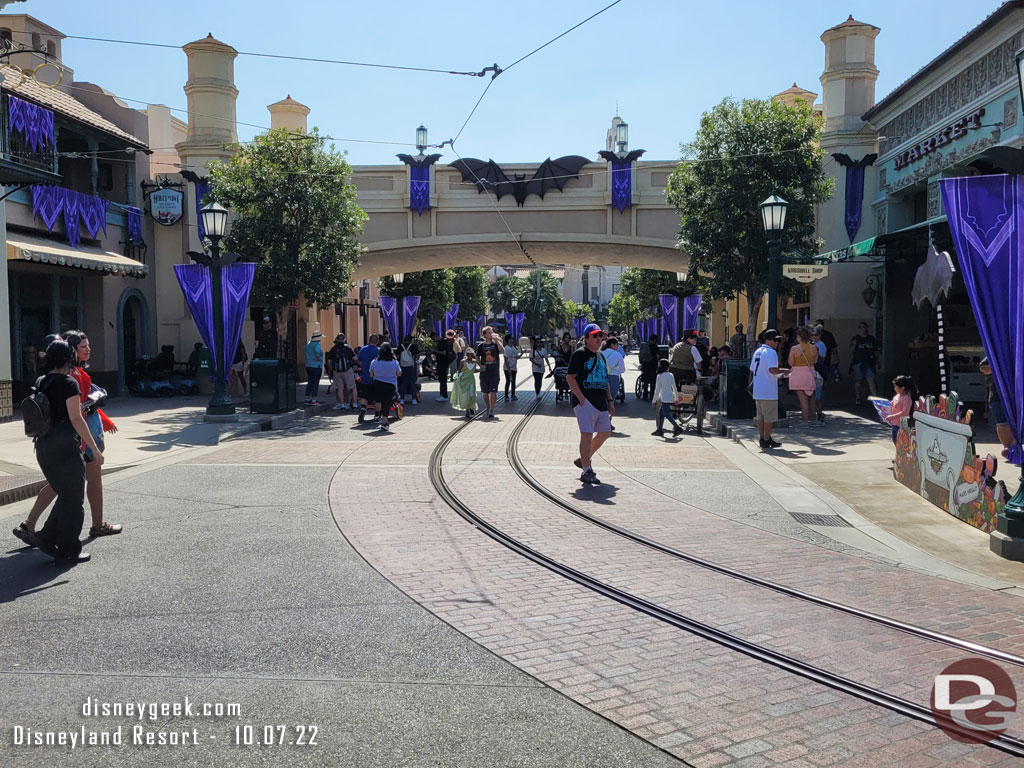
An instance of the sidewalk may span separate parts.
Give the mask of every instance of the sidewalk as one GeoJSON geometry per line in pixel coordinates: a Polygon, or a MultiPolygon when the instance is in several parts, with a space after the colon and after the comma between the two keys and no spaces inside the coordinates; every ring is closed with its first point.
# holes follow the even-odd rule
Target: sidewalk
{"type": "MultiPolygon", "coordinates": [[[[321,388],[326,405],[312,407],[299,405],[296,410],[280,414],[249,413],[248,401],[235,401],[239,418],[237,422],[209,423],[202,421],[209,396],[202,395],[155,398],[127,397],[110,399],[102,409],[117,425],[118,433],[106,435],[107,449],[105,455],[104,474],[168,457],[197,446],[209,446],[243,434],[280,427],[294,420],[330,407],[333,397],[328,402],[321,388]]],[[[0,425],[0,506],[34,496],[44,481],[36,463],[31,440],[25,436],[20,411],[15,410],[15,420],[0,425]]],[[[297,403],[302,403],[305,384],[297,386],[297,403]]]]}
{"type": "MultiPolygon", "coordinates": [[[[837,540],[862,546],[874,539],[873,552],[899,561],[906,566],[935,573],[937,561],[951,567],[941,575],[999,590],[1011,590],[1024,596],[1024,563],[1008,561],[989,551],[989,535],[951,516],[894,480],[890,468],[894,450],[888,431],[874,419],[846,412],[832,412],[823,427],[801,430],[782,427],[773,434],[784,446],[769,453],[760,452],[756,441],[757,433],[753,422],[712,417],[714,424],[762,464],[797,479],[797,485],[813,485],[825,491],[832,499],[818,499],[819,510],[839,516],[846,524],[814,526],[815,530],[837,540]]],[[[992,429],[980,424],[976,446],[979,453],[999,456],[1000,448],[992,429]]],[[[1019,468],[1001,461],[996,478],[1004,481],[1010,494],[1015,493],[1019,484],[1019,468]]]]}

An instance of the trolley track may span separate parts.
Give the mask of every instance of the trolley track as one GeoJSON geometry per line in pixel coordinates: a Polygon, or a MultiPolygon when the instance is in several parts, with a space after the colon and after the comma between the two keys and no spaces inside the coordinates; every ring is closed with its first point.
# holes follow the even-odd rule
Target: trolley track
{"type": "MultiPolygon", "coordinates": [[[[786,654],[754,643],[615,587],[538,551],[478,515],[457,495],[444,478],[443,459],[446,449],[472,421],[468,421],[445,434],[430,456],[429,473],[431,483],[441,498],[460,516],[491,539],[526,559],[575,583],[647,616],[736,652],[933,727],[939,727],[931,710],[927,707],[826,670],[786,654]]],[[[839,611],[929,640],[1024,667],[1024,658],[821,598],[731,569],[671,548],[591,515],[558,497],[530,476],[518,456],[518,440],[539,405],[539,400],[528,408],[508,439],[505,451],[514,470],[532,489],[559,508],[619,536],[698,566],[799,599],[839,611]]],[[[1002,734],[981,745],[1024,758],[1024,740],[1002,734]]],[[[978,733],[944,722],[943,727],[977,741],[978,733]]]]}

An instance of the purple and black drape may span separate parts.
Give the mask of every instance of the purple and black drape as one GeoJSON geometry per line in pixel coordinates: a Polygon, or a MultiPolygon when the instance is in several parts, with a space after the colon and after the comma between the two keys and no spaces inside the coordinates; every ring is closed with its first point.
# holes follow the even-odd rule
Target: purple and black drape
{"type": "Polygon", "coordinates": [[[430,190],[429,185],[430,165],[410,165],[410,209],[416,211],[418,215],[422,215],[423,211],[430,208],[430,190]]]}
{"type": "Polygon", "coordinates": [[[480,315],[476,320],[468,320],[462,321],[463,329],[468,343],[473,344],[479,337],[485,319],[484,315],[480,315]]]}
{"type": "Polygon", "coordinates": [[[392,346],[400,341],[397,312],[397,299],[389,296],[379,296],[379,305],[392,346]]]}
{"type": "Polygon", "coordinates": [[[1024,463],[1021,441],[1024,436],[1024,176],[992,175],[940,180],[944,205],[968,295],[985,352],[992,370],[992,378],[1016,442],[1010,450],[1008,460],[1015,465],[1024,463]]]}
{"type": "Polygon", "coordinates": [[[678,297],[670,294],[659,294],[659,301],[662,311],[662,339],[664,343],[674,344],[678,335],[678,297]]]}
{"type": "Polygon", "coordinates": [[[845,190],[845,226],[850,242],[854,242],[861,223],[865,173],[867,167],[871,166],[877,158],[877,153],[869,154],[857,161],[852,160],[847,154],[835,153],[831,156],[846,169],[845,190]]]}
{"type": "Polygon", "coordinates": [[[127,220],[127,227],[130,241],[137,244],[142,242],[142,210],[133,206],[123,206],[126,212],[127,220]]]}
{"type": "Polygon", "coordinates": [[[94,240],[101,229],[106,235],[106,213],[110,203],[98,197],[55,186],[33,185],[31,189],[32,193],[33,216],[39,216],[49,231],[52,231],[58,220],[63,219],[67,241],[73,247],[77,248],[80,243],[79,223],[84,224],[94,240]]]}
{"type": "Polygon", "coordinates": [[[23,136],[27,146],[32,152],[39,152],[51,147],[55,147],[54,113],[50,110],[10,95],[8,96],[10,128],[23,136]]]}
{"type": "Polygon", "coordinates": [[[504,315],[507,331],[513,338],[517,340],[521,333],[522,327],[525,317],[525,313],[512,313],[505,310],[504,315]]]}
{"type": "Polygon", "coordinates": [[[699,313],[702,306],[702,295],[698,294],[694,294],[683,299],[683,330],[697,330],[699,321],[699,313]]]}
{"type": "Polygon", "coordinates": [[[451,309],[445,312],[444,323],[444,329],[445,331],[456,328],[458,323],[457,317],[458,319],[459,304],[457,303],[452,305],[451,309]]]}
{"type": "Polygon", "coordinates": [[[402,317],[403,337],[414,333],[416,327],[418,311],[421,301],[421,296],[412,295],[404,297],[402,301],[402,317]]]}
{"type": "Polygon", "coordinates": [[[631,187],[631,174],[632,162],[612,162],[611,188],[612,198],[612,206],[618,209],[620,213],[624,213],[626,207],[631,207],[632,192],[631,187]]]}

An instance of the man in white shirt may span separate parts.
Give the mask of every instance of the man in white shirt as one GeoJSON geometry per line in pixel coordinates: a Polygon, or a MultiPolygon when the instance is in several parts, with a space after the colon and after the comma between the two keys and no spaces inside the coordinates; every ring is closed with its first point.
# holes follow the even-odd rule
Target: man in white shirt
{"type": "Polygon", "coordinates": [[[778,346],[784,339],[776,329],[769,329],[762,335],[762,345],[754,352],[749,369],[756,409],[756,416],[760,446],[764,451],[782,445],[770,438],[774,422],[778,420],[778,377],[787,374],[788,370],[779,367],[778,346]]]}
{"type": "Polygon", "coordinates": [[[606,345],[602,352],[607,365],[609,390],[613,401],[619,398],[621,378],[625,374],[626,368],[624,358],[620,349],[619,341],[616,337],[612,336],[607,339],[606,345]]]}

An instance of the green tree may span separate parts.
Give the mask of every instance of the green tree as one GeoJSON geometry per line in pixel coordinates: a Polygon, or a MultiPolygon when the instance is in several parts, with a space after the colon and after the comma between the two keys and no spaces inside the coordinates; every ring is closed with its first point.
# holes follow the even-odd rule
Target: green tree
{"type": "Polygon", "coordinates": [[[281,314],[287,305],[303,297],[308,305],[326,306],[341,300],[351,288],[351,275],[364,249],[356,240],[367,216],[356,203],[356,187],[344,181],[352,172],[343,155],[329,146],[314,127],[312,133],[297,135],[281,129],[261,134],[250,143],[233,146],[230,161],[210,163],[212,196],[238,214],[225,241],[225,247],[257,263],[253,289],[253,303],[276,308],[279,315],[278,328],[282,334],[287,326],[281,314]]]}
{"type": "Polygon", "coordinates": [[[485,269],[480,266],[453,268],[454,284],[454,301],[460,304],[459,315],[462,320],[475,319],[487,311],[487,278],[485,269]]]}
{"type": "Polygon", "coordinates": [[[421,299],[418,316],[420,325],[429,328],[429,323],[434,320],[443,319],[444,313],[450,309],[454,300],[455,290],[454,272],[450,269],[437,269],[404,274],[402,287],[398,288],[390,275],[378,279],[378,285],[382,294],[399,297],[418,295],[421,299]]]}
{"type": "Polygon", "coordinates": [[[526,311],[531,292],[531,285],[527,280],[509,275],[502,275],[487,286],[487,296],[490,309],[495,315],[505,311],[512,311],[512,298],[518,299],[517,311],[526,311]]]}
{"type": "Polygon", "coordinates": [[[566,320],[566,325],[571,322],[573,318],[585,316],[589,322],[594,320],[594,313],[592,307],[586,304],[580,305],[573,301],[566,299],[563,303],[566,320]]]}
{"type": "Polygon", "coordinates": [[[791,107],[773,100],[724,100],[703,116],[694,142],[684,146],[682,161],[670,176],[665,196],[680,211],[680,247],[690,254],[690,272],[705,277],[712,298],[732,297],[745,292],[750,310],[747,326],[749,333],[755,334],[757,319],[768,283],[768,244],[761,220],[759,203],[775,192],[789,202],[783,244],[807,252],[816,252],[814,207],[832,196],[835,182],[823,172],[824,151],[818,146],[823,123],[803,101],[791,107]]]}
{"type": "Polygon", "coordinates": [[[631,329],[635,323],[642,317],[642,309],[640,303],[635,296],[627,294],[621,290],[613,296],[609,304],[609,316],[608,321],[610,327],[631,329]]]}
{"type": "Polygon", "coordinates": [[[569,321],[558,280],[546,269],[538,268],[531,271],[524,282],[528,289],[526,296],[520,299],[519,310],[526,313],[525,327],[534,335],[546,336],[556,329],[565,327],[569,321]]]}
{"type": "Polygon", "coordinates": [[[684,284],[678,281],[675,273],[659,270],[632,268],[628,268],[622,272],[620,293],[635,299],[639,305],[641,314],[652,308],[656,314],[659,310],[659,294],[671,294],[681,297],[689,294],[684,284]]]}

